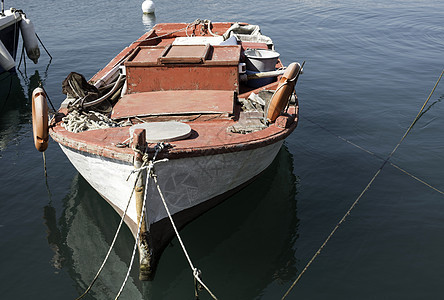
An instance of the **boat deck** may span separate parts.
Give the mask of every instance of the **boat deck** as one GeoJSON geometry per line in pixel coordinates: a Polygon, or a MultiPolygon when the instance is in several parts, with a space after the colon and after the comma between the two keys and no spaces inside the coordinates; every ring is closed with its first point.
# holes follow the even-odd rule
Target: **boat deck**
{"type": "MultiPolygon", "coordinates": [[[[251,114],[242,114],[239,98],[246,98],[253,92],[257,93],[263,89],[273,90],[277,88],[277,78],[271,83],[257,88],[251,87],[240,81],[239,73],[240,63],[244,61],[243,51],[247,48],[267,49],[268,45],[264,43],[242,42],[237,45],[213,45],[206,43],[202,45],[191,45],[175,44],[175,39],[187,40],[189,35],[200,34],[198,27],[189,27],[185,24],[157,24],[154,28],[121,52],[106,66],[91,79],[90,83],[99,82],[123,63],[125,67],[127,92],[113,106],[111,117],[115,121],[128,120],[133,125],[143,122],[176,121],[188,124],[191,128],[191,135],[186,139],[170,142],[171,147],[161,153],[161,157],[175,158],[241,151],[264,146],[283,139],[293,131],[297,124],[297,105],[290,107],[287,115],[280,116],[276,122],[261,130],[245,134],[232,132],[229,128],[242,122],[248,123],[251,114]]],[[[74,149],[109,158],[133,162],[134,150],[129,147],[119,147],[130,138],[129,126],[92,130],[76,133],[66,131],[59,123],[51,128],[51,136],[59,143],[74,149]]],[[[222,35],[232,24],[230,23],[213,23],[213,33],[222,35]]],[[[282,67],[282,63],[278,60],[276,68],[282,67]]],[[[214,38],[207,34],[208,39],[214,38]]]]}
{"type": "Polygon", "coordinates": [[[233,115],[234,105],[234,95],[233,91],[221,90],[175,90],[171,91],[158,91],[137,93],[124,95],[114,107],[111,116],[114,119],[120,119],[145,116],[185,115],[194,114],[219,114],[227,116],[233,115]]]}

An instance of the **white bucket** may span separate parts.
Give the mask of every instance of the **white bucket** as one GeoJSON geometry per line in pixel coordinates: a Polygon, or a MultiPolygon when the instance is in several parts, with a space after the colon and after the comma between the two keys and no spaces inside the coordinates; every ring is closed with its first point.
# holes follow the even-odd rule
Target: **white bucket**
{"type": "Polygon", "coordinates": [[[247,70],[258,72],[271,71],[275,70],[276,63],[280,55],[278,52],[272,50],[260,49],[247,49],[244,53],[246,57],[247,70]]]}

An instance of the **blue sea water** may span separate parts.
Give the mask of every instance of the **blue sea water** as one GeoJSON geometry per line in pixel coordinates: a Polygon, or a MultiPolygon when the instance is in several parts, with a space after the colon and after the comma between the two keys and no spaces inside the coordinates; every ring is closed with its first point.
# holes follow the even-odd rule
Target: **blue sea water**
{"type": "MultiPolygon", "coordinates": [[[[33,149],[30,94],[41,80],[55,106],[62,102],[61,83],[69,72],[75,71],[91,77],[123,48],[159,22],[191,22],[198,18],[216,21],[242,21],[260,25],[263,34],[272,37],[283,62],[307,61],[297,86],[301,118],[298,128],[287,140],[273,164],[251,185],[187,226],[181,233],[193,261],[202,271],[204,281],[220,299],[280,299],[368,184],[405,133],[429,95],[444,67],[444,2],[400,0],[310,1],[299,0],[239,2],[233,1],[175,1],[157,0],[155,17],[141,16],[141,1],[7,1],[5,6],[23,9],[34,23],[37,33],[52,56],[51,65],[44,49],[38,65],[27,63],[16,76],[0,78],[0,299],[73,299],[80,295],[93,278],[111,242],[119,217],[76,171],[53,140],[46,152],[47,180],[45,180],[42,155],[33,149]]],[[[439,190],[444,191],[444,124],[443,113],[444,83],[440,82],[422,114],[390,160],[397,167],[387,164],[289,294],[286,299],[439,299],[443,297],[442,279],[444,275],[444,196],[398,169],[402,169],[439,190]]],[[[173,240],[163,255],[154,281],[140,283],[136,269],[132,272],[121,299],[194,299],[192,274],[177,240],[173,240]]],[[[87,299],[114,299],[122,282],[130,259],[132,238],[128,230],[123,230],[106,267],[87,299]]],[[[211,299],[203,291],[200,299],[211,299]]]]}

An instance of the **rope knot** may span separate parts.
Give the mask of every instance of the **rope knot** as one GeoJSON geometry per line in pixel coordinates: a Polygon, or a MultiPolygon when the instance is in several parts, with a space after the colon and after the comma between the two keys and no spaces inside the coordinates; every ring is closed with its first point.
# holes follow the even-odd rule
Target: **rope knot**
{"type": "Polygon", "coordinates": [[[160,152],[165,148],[165,144],[163,142],[159,142],[159,144],[158,142],[154,148],[156,152],[160,152]]]}
{"type": "Polygon", "coordinates": [[[152,173],[152,168],[153,168],[155,163],[158,163],[156,162],[155,162],[151,160],[148,162],[148,166],[145,168],[148,168],[152,173]]]}
{"type": "Polygon", "coordinates": [[[196,278],[200,278],[202,274],[202,273],[198,268],[194,268],[193,271],[193,276],[196,278]]]}

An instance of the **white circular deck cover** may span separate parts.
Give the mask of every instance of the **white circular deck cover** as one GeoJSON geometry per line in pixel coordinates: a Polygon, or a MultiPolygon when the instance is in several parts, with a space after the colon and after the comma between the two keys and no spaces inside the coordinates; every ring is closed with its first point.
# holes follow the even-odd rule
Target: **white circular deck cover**
{"type": "Polygon", "coordinates": [[[129,130],[130,132],[130,136],[132,137],[135,129],[145,129],[146,135],[146,141],[151,143],[162,142],[166,142],[175,141],[187,138],[191,133],[191,127],[187,124],[179,122],[152,122],[148,123],[142,123],[131,126],[129,130]]]}

